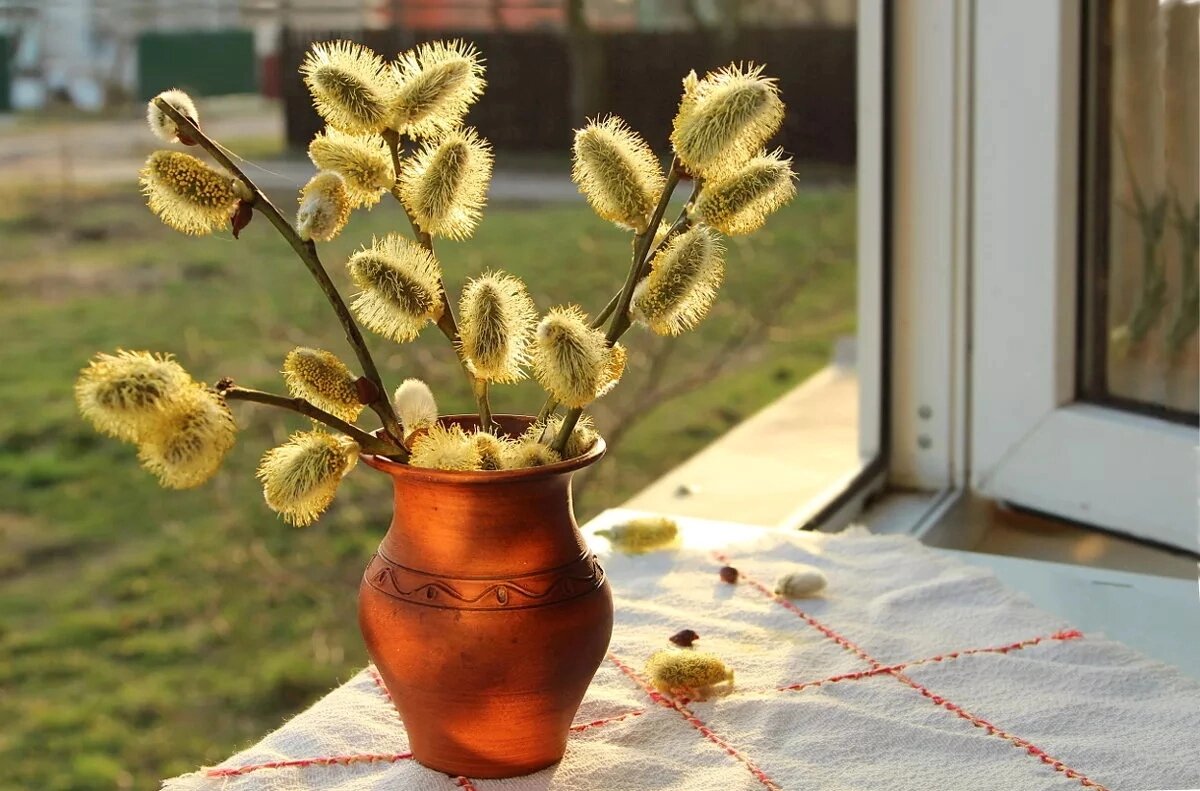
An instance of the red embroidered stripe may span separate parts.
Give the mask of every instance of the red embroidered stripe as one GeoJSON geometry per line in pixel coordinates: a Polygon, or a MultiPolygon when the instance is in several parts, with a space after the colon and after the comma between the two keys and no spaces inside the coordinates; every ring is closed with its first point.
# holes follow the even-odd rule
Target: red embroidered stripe
{"type": "Polygon", "coordinates": [[[1002,738],[1060,772],[1084,786],[1102,791],[1110,791],[1105,787],[1063,763],[1028,741],[1003,730],[984,719],[973,714],[941,696],[934,694],[927,688],[912,680],[899,671],[891,671],[891,675],[914,689],[935,704],[970,722],[976,727],[985,729],[988,734],[1002,738]]]}
{"type": "Polygon", "coordinates": [[[609,660],[648,694],[655,703],[674,710],[682,716],[689,724],[710,741],[718,746],[727,754],[742,763],[761,784],[771,791],[782,791],[778,785],[760,768],[746,756],[720,737],[683,705],[658,692],[638,673],[619,659],[614,654],[608,653],[609,660]]]}
{"type": "Polygon", "coordinates": [[[391,763],[412,758],[412,753],[396,753],[394,754],[356,754],[280,761],[237,767],[210,769],[204,773],[209,777],[228,777],[248,774],[260,770],[299,767],[328,766],[341,766],[362,763],[391,763]]]}
{"type": "Polygon", "coordinates": [[[390,693],[387,689],[383,680],[377,669],[374,665],[368,665],[366,669],[367,672],[383,695],[389,702],[393,702],[390,693]]]}
{"type": "Polygon", "coordinates": [[[645,713],[644,709],[640,710],[632,710],[623,714],[607,718],[596,720],[589,723],[574,725],[570,728],[571,732],[580,732],[641,715],[645,713]]]}
{"type": "MultiPolygon", "coordinates": [[[[884,666],[872,657],[863,649],[859,646],[801,610],[789,600],[775,595],[773,591],[758,581],[741,571],[740,578],[769,598],[792,612],[842,647],[858,656],[873,667],[877,668],[884,666]]],[[[714,553],[714,558],[725,565],[731,565],[728,557],[720,553],[714,553]]]]}
{"type": "Polygon", "coordinates": [[[1003,654],[1033,646],[1050,640],[1059,641],[1073,640],[1082,638],[1083,634],[1077,630],[1064,630],[1048,636],[1042,636],[1001,646],[962,650],[888,666],[882,666],[868,670],[831,676],[823,679],[778,687],[777,691],[797,691],[807,688],[848,680],[855,680],[890,673],[923,664],[956,659],[963,656],[985,653],[999,653],[1003,654]]]}
{"type": "Polygon", "coordinates": [[[466,791],[478,791],[470,779],[464,776],[458,776],[455,780],[457,786],[466,791]]]}
{"type": "MultiPolygon", "coordinates": [[[[741,571],[740,577],[768,598],[789,610],[839,644],[872,665],[872,670],[857,674],[846,674],[847,678],[886,673],[916,690],[932,702],[983,729],[990,735],[997,736],[1008,741],[1057,771],[1087,787],[1103,791],[1108,789],[1058,760],[1030,742],[1005,731],[944,698],[935,694],[906,676],[897,668],[917,664],[913,661],[897,666],[886,666],[876,660],[863,649],[816,619],[808,615],[790,601],[776,595],[761,583],[741,571]]],[[[1076,630],[1066,630],[1051,635],[1052,639],[1079,639],[1084,635],[1076,630]]],[[[732,565],[728,557],[720,553],[713,553],[714,558],[724,565],[732,565]]],[[[952,656],[946,653],[941,659],[931,658],[923,661],[941,661],[952,656]]],[[[1003,652],[1014,649],[1010,646],[1002,646],[1003,652]]],[[[969,652],[955,652],[956,657],[969,652]]],[[[1048,638],[1035,638],[1040,641],[1048,638]]],[[[821,683],[830,683],[828,679],[821,683]]]]}

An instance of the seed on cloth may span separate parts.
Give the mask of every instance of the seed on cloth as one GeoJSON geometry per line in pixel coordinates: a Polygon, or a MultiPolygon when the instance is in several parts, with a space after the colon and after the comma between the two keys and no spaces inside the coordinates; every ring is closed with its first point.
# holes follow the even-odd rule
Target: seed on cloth
{"type": "Polygon", "coordinates": [[[669,637],[670,642],[678,646],[683,647],[690,648],[697,639],[699,639],[699,635],[694,631],[690,629],[684,629],[669,637]]]}
{"type": "Polygon", "coordinates": [[[825,574],[815,567],[803,564],[799,564],[790,572],[778,578],[774,590],[774,594],[788,598],[804,598],[814,595],[826,587],[827,581],[825,574]]]}

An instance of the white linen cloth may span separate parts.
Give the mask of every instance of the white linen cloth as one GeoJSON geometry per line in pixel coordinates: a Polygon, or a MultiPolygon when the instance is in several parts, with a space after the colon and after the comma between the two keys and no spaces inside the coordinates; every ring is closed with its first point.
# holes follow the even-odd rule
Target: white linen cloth
{"type": "Polygon", "coordinates": [[[426,769],[408,756],[405,731],[371,667],[256,744],[220,764],[165,782],[164,791],[298,791],[439,791],[464,788],[479,791],[759,791],[766,789],[954,791],[958,790],[1200,789],[1200,684],[1172,668],[1098,635],[1080,633],[1001,585],[989,572],[944,556],[906,537],[872,535],[862,528],[838,534],[802,534],[765,531],[752,540],[713,551],[672,549],[639,556],[601,555],[615,595],[616,619],[609,660],[602,665],[579,712],[564,761],[537,774],[506,780],[455,778],[426,769]],[[666,638],[686,627],[700,633],[696,647],[720,655],[737,674],[733,693],[705,702],[678,702],[650,692],[641,674],[653,652],[671,647],[666,638]],[[791,602],[772,596],[773,582],[798,562],[822,568],[830,583],[818,597],[791,602]],[[718,570],[725,560],[744,574],[736,587],[719,581],[718,570]]]}

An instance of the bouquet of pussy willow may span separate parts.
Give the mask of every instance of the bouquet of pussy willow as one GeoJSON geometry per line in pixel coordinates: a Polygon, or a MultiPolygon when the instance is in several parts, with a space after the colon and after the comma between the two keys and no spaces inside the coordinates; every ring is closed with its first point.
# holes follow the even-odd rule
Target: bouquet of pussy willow
{"type": "Polygon", "coordinates": [[[139,179],[151,210],[172,229],[199,236],[229,226],[235,239],[257,213],[264,215],[298,256],[328,298],[358,362],[358,373],[329,350],[297,347],[282,362],[288,396],[245,388],[224,377],[211,386],[198,383],[171,356],[129,351],[97,355],[77,379],[76,396],[81,412],[98,430],[138,445],[140,462],[168,488],[190,488],[211,478],[236,440],[229,401],[251,401],[301,413],[315,424],[265,454],[258,470],[267,504],[295,526],[311,523],[326,509],[360,453],[376,454],[404,464],[448,470],[502,470],[547,465],[588,452],[598,436],[582,410],[619,382],[627,354],[618,342],[635,323],[663,336],[683,333],[705,317],[725,274],[720,235],[750,234],[795,193],[790,159],[764,149],[784,118],[777,86],[757,68],[732,65],[702,77],[688,74],[670,140],[674,154],[665,172],[650,146],[617,116],[592,121],[575,134],[572,177],[597,215],[632,234],[632,259],[623,285],[594,318],[575,305],[552,307],[541,317],[523,282],[504,272],[486,272],[466,282],[454,310],[435,251],[435,240],[465,240],[480,221],[494,161],[490,146],[463,119],[485,87],[483,61],[473,46],[459,41],[426,43],[388,63],[366,47],[343,41],[314,45],[300,69],[325,126],[308,148],[317,173],[301,190],[295,221],[288,221],[217,143],[203,133],[194,101],[180,90],[165,91],[148,104],[149,127],[163,141],[201,148],[217,162],[215,167],[183,151],[161,150],[149,156],[139,179]],[[447,337],[478,405],[479,430],[439,423],[435,399],[424,382],[408,378],[391,395],[364,341],[359,325],[398,343],[409,342],[431,323],[447,337]],[[358,292],[347,306],[319,257],[317,244],[338,237],[353,210],[375,205],[386,192],[394,198],[412,230],[371,240],[344,264],[358,292]],[[490,386],[522,380],[528,368],[549,395],[534,424],[521,436],[508,436],[492,421],[490,386]],[[674,221],[664,218],[672,193],[683,178],[693,181],[691,196],[674,221]],[[373,432],[356,425],[366,407],[382,424],[373,432]]]}

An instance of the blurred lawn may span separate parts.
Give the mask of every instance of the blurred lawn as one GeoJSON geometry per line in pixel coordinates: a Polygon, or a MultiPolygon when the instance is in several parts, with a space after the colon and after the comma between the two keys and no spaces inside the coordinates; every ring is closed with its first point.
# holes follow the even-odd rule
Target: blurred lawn
{"type": "MultiPolygon", "coordinates": [[[[0,197],[0,502],[0,787],[44,791],[157,787],[158,779],[214,762],[255,739],[348,677],[366,661],[356,628],[355,593],[360,573],[389,521],[387,480],[362,466],[347,481],[337,503],[319,524],[302,530],[287,528],[266,509],[252,474],[260,454],[304,421],[244,403],[235,407],[242,434],[221,475],[198,491],[164,492],[137,466],[134,449],[96,434],[76,416],[71,389],[76,373],[95,351],[121,347],[173,352],[194,375],[212,381],[226,374],[247,385],[283,390],[277,372],[283,355],[296,344],[323,346],[352,359],[320,293],[264,220],[257,218],[239,241],[223,238],[188,239],[157,224],[130,187],[81,194],[9,192],[0,197]]],[[[729,241],[727,282],[718,308],[698,332],[677,340],[661,371],[668,382],[694,373],[729,335],[754,326],[763,339],[740,349],[720,375],[646,414],[588,482],[577,506],[580,519],[619,502],[826,363],[833,340],[854,328],[854,194],[848,187],[803,192],[756,237],[729,241]],[[801,280],[806,284],[780,308],[771,305],[801,280]],[[773,312],[766,328],[755,322],[773,312]]],[[[491,208],[473,241],[439,248],[449,284],[456,293],[465,274],[497,267],[525,277],[540,308],[572,299],[596,311],[621,283],[630,240],[579,205],[491,208]]],[[[432,329],[408,347],[370,338],[388,383],[418,375],[432,384],[446,413],[472,406],[443,338],[432,329]]],[[[357,218],[337,242],[323,246],[324,260],[342,287],[346,254],[371,235],[404,228],[393,204],[387,202],[357,218]]],[[[640,365],[661,348],[649,335],[636,330],[627,337],[633,357],[625,382],[596,409],[602,431],[650,385],[640,365]]],[[[542,401],[535,385],[495,389],[496,411],[534,412],[542,401]]],[[[278,200],[290,212],[291,195],[278,200]]]]}

